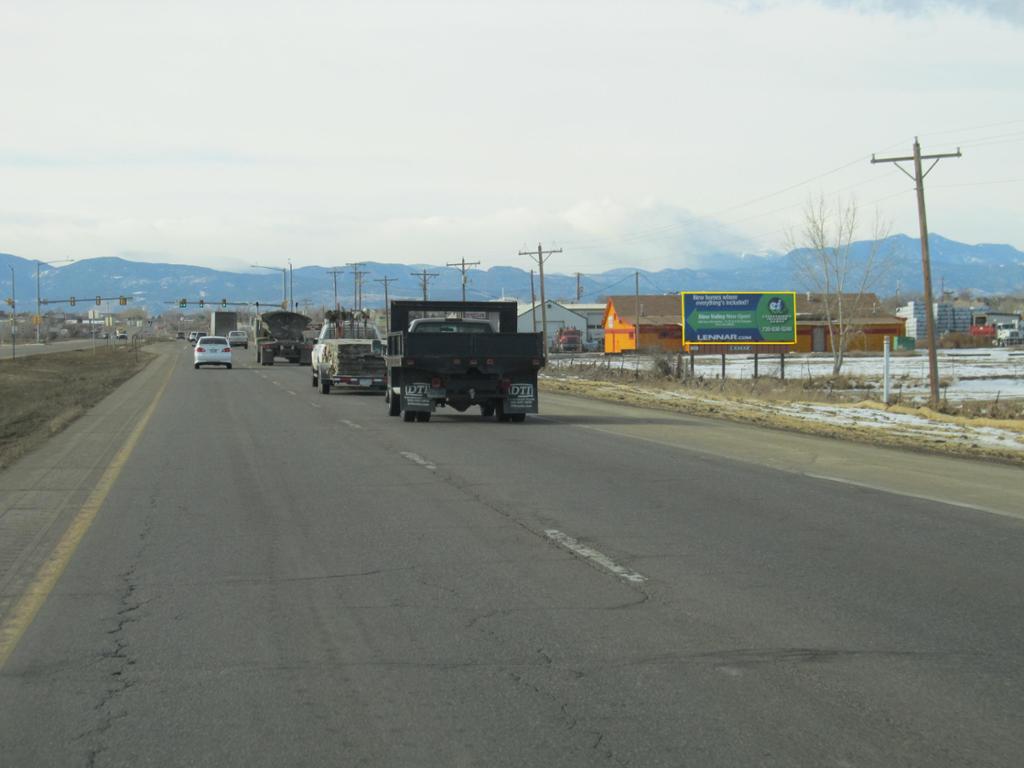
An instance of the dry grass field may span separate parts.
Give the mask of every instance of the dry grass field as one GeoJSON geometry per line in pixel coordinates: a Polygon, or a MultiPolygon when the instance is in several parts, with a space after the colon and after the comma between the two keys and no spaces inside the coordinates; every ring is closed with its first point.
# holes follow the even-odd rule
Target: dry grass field
{"type": "Polygon", "coordinates": [[[147,365],[154,357],[144,350],[137,351],[129,347],[101,347],[94,350],[82,350],[28,356],[0,362],[0,468],[8,466],[19,457],[61,431],[90,408],[147,365]]]}
{"type": "Polygon", "coordinates": [[[946,413],[925,407],[888,406],[867,400],[853,388],[833,389],[808,386],[806,381],[767,379],[728,380],[696,379],[681,381],[648,372],[637,377],[631,372],[601,371],[591,370],[546,372],[541,379],[541,391],[569,394],[798,432],[912,450],[952,454],[964,457],[994,459],[1024,466],[1024,422],[1021,401],[974,405],[970,412],[957,405],[946,413]]]}

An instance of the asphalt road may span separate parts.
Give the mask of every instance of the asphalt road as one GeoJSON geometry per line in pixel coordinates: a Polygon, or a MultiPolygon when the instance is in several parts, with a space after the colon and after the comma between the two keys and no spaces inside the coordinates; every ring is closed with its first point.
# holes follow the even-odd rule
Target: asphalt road
{"type": "MultiPolygon", "coordinates": [[[[358,393],[317,394],[308,366],[253,367],[244,351],[234,369],[191,369],[190,349],[173,346],[166,386],[135,444],[129,437],[93,520],[59,579],[0,671],[0,762],[4,766],[190,765],[195,766],[1019,766],[1024,748],[1024,508],[1021,470],[891,451],[571,398],[542,396],[543,417],[506,425],[467,414],[437,415],[426,425],[388,417],[381,396],[358,393]]],[[[159,360],[147,386],[150,400],[165,377],[159,360]]]]}

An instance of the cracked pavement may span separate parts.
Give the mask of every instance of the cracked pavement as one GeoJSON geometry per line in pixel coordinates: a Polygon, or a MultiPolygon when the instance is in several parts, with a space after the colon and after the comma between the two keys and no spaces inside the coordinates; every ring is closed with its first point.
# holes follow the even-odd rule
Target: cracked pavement
{"type": "MultiPolygon", "coordinates": [[[[1024,742],[1024,606],[1021,520],[780,470],[751,459],[748,441],[742,463],[722,456],[736,427],[558,397],[541,404],[551,418],[513,425],[442,414],[421,425],[389,418],[380,398],[304,395],[322,407],[313,409],[285,390],[309,393],[308,368],[285,366],[194,372],[184,352],[164,399],[62,577],[0,674],[0,755],[4,766],[584,766],[1017,765],[1024,742]],[[549,541],[554,528],[648,580],[633,584],[549,541]],[[703,429],[721,435],[712,454],[693,449],[703,429]],[[435,466],[431,471],[402,457],[412,451],[435,466]],[[357,441],[342,420],[361,425],[357,441]]],[[[837,463],[827,441],[802,437],[785,448],[837,463]]],[[[739,431],[749,441],[783,439],[766,430],[739,431]]],[[[1020,470],[1004,467],[985,477],[1020,478],[1020,470]]],[[[951,474],[949,459],[935,459],[930,471],[951,474]]],[[[874,461],[898,465],[899,454],[879,452],[874,461]]]]}

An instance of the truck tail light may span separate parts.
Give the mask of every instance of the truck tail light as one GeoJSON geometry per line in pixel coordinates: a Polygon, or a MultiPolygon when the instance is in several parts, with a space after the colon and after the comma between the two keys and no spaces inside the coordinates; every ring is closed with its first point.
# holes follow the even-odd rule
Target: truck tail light
{"type": "Polygon", "coordinates": [[[431,380],[431,388],[438,389],[442,387],[442,382],[441,378],[437,377],[433,377],[431,380]]]}
{"type": "Polygon", "coordinates": [[[495,364],[495,360],[493,358],[490,358],[486,359],[485,364],[488,366],[492,366],[495,364]]]}
{"type": "Polygon", "coordinates": [[[511,379],[501,379],[498,383],[498,389],[500,394],[505,395],[509,392],[511,385],[511,379]]]}
{"type": "Polygon", "coordinates": [[[533,358],[531,362],[534,367],[539,367],[541,364],[541,360],[537,358],[533,358]]]}

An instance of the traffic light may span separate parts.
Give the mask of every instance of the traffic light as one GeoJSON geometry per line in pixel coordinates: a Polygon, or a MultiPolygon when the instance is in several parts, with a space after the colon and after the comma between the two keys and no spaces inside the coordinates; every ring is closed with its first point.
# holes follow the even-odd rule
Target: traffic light
{"type": "Polygon", "coordinates": [[[228,302],[226,298],[223,298],[221,302],[221,307],[226,309],[227,305],[228,307],[228,302]]]}
{"type": "Polygon", "coordinates": [[[186,308],[188,303],[186,298],[182,298],[179,302],[179,307],[182,308],[186,308]]]}
{"type": "Polygon", "coordinates": [[[69,302],[70,306],[75,306],[76,304],[76,300],[74,296],[70,296],[69,302]]]}
{"type": "Polygon", "coordinates": [[[120,296],[119,299],[119,305],[124,306],[128,305],[127,304],[127,298],[124,296],[120,296]]]}
{"type": "Polygon", "coordinates": [[[198,305],[201,309],[204,308],[204,298],[201,297],[198,302],[198,305]]]}
{"type": "Polygon", "coordinates": [[[100,296],[96,296],[95,301],[96,305],[99,306],[102,304],[102,297],[100,296]]]}

